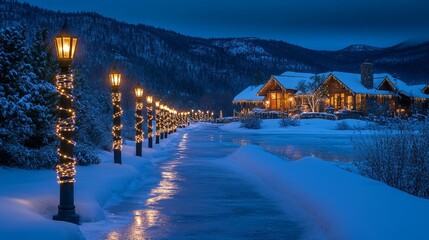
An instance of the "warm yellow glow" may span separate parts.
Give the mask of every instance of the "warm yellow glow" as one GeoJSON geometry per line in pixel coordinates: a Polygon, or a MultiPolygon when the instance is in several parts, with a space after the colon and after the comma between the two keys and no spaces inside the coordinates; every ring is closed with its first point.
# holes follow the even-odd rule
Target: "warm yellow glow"
{"type": "Polygon", "coordinates": [[[156,107],[159,107],[160,105],[160,101],[156,101],[155,104],[156,107]]]}
{"type": "Polygon", "coordinates": [[[290,96],[289,101],[292,101],[293,99],[293,97],[291,97],[290,96]]]}
{"type": "Polygon", "coordinates": [[[110,71],[109,76],[109,78],[111,82],[111,85],[114,87],[119,87],[121,83],[121,74],[114,68],[110,71]]]}
{"type": "MultiPolygon", "coordinates": [[[[57,152],[59,156],[63,161],[56,166],[57,178],[59,184],[68,183],[74,183],[75,181],[74,177],[76,173],[75,166],[76,160],[73,156],[62,153],[58,147],[57,152]]],[[[75,146],[76,144],[72,139],[64,134],[66,132],[74,132],[75,128],[74,126],[76,114],[73,108],[64,108],[59,106],[56,108],[60,111],[65,111],[69,116],[64,118],[59,118],[56,127],[56,134],[60,139],[62,141],[66,142],[67,145],[75,146]]],[[[74,99],[71,94],[66,92],[71,92],[73,88],[73,74],[61,74],[56,77],[56,82],[57,92],[63,97],[69,99],[72,103],[74,99]]]]}
{"type": "Polygon", "coordinates": [[[151,104],[153,100],[153,97],[151,96],[147,96],[147,103],[151,104]]]}
{"type": "Polygon", "coordinates": [[[72,60],[74,57],[75,50],[77,42],[77,37],[59,35],[55,37],[55,41],[56,45],[57,55],[60,60],[72,60]]]}
{"type": "Polygon", "coordinates": [[[56,46],[57,56],[60,61],[65,60],[69,61],[73,60],[78,38],[76,37],[70,33],[67,24],[67,22],[65,22],[62,27],[60,31],[54,38],[55,46],[56,46]]]}
{"type": "Polygon", "coordinates": [[[144,89],[140,86],[136,86],[135,89],[135,94],[137,98],[142,98],[144,93],[144,89]]]}

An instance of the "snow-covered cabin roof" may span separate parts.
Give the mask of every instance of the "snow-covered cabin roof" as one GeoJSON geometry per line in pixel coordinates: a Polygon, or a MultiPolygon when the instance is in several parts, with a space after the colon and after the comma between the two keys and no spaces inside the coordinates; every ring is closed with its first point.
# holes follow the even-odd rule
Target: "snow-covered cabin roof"
{"type": "Polygon", "coordinates": [[[361,82],[361,75],[357,73],[338,72],[334,71],[335,72],[328,72],[323,74],[321,74],[326,76],[325,82],[329,77],[333,77],[339,81],[347,88],[351,91],[358,94],[381,95],[392,95],[392,93],[388,91],[384,90],[379,90],[375,88],[376,87],[378,86],[377,83],[381,84],[381,83],[384,79],[386,75],[387,74],[374,74],[374,86],[375,87],[370,89],[366,88],[361,82]]]}
{"type": "Polygon", "coordinates": [[[287,71],[278,76],[271,76],[274,78],[286,89],[288,89],[297,90],[297,89],[299,82],[304,81],[314,81],[315,74],[311,73],[291,72],[287,71]]]}
{"type": "Polygon", "coordinates": [[[315,74],[311,73],[293,72],[289,71],[285,72],[280,75],[273,75],[267,83],[263,85],[259,92],[257,94],[261,96],[262,94],[263,96],[266,89],[271,81],[276,81],[280,86],[282,88],[285,90],[294,90],[298,92],[300,92],[297,88],[299,83],[302,81],[314,81],[315,74]]]}
{"type": "Polygon", "coordinates": [[[233,103],[246,102],[264,101],[264,97],[262,96],[257,96],[257,94],[259,91],[264,85],[260,85],[256,86],[250,86],[245,89],[233,98],[233,103]]]}
{"type": "MultiPolygon", "coordinates": [[[[400,79],[388,74],[386,74],[384,81],[389,81],[389,82],[394,88],[394,90],[399,92],[400,93],[409,97],[420,98],[429,98],[429,94],[425,94],[424,91],[427,86],[426,84],[412,85],[408,85],[400,79]]],[[[382,82],[377,86],[380,87],[382,83],[382,82]]]]}

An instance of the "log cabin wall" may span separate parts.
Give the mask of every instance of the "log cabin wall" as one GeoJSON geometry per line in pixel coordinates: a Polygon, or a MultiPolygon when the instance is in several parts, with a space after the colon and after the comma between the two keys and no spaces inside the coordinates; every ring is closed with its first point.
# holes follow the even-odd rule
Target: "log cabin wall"
{"type": "Polygon", "coordinates": [[[337,110],[347,109],[352,110],[356,110],[357,106],[356,105],[357,98],[356,100],[356,94],[355,94],[345,87],[337,80],[333,77],[331,76],[324,84],[328,85],[327,86],[328,92],[328,96],[326,101],[325,102],[325,107],[329,106],[333,107],[337,110]]]}

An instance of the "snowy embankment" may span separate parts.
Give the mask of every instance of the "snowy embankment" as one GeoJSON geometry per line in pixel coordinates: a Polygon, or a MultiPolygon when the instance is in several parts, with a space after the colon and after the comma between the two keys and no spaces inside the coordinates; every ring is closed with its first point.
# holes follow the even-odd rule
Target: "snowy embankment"
{"type": "Polygon", "coordinates": [[[228,158],[235,169],[249,175],[259,184],[278,197],[280,201],[284,199],[293,200],[306,211],[323,230],[329,239],[361,240],[398,239],[429,239],[429,200],[415,197],[381,183],[341,169],[332,162],[327,162],[317,158],[307,157],[297,161],[288,162],[266,152],[263,148],[253,145],[247,145],[239,149],[228,158]]]}
{"type": "Polygon", "coordinates": [[[283,133],[304,134],[343,134],[348,133],[352,134],[355,130],[337,130],[336,128],[338,123],[343,122],[347,122],[349,126],[353,129],[359,128],[360,129],[365,129],[368,123],[367,121],[351,119],[343,120],[338,120],[314,119],[304,119],[300,120],[300,126],[289,126],[284,128],[280,127],[280,119],[264,119],[261,125],[261,129],[252,129],[240,128],[241,122],[236,122],[230,123],[220,127],[224,131],[241,133],[264,134],[279,134],[283,133]]]}
{"type": "MultiPolygon", "coordinates": [[[[59,201],[59,187],[56,181],[56,174],[54,170],[43,170],[35,171],[7,168],[0,168],[0,237],[7,239],[85,239],[78,225],[52,220],[52,216],[56,214],[59,201]]],[[[132,182],[139,180],[147,171],[151,171],[153,162],[165,157],[164,151],[177,144],[179,132],[161,141],[160,145],[154,144],[154,149],[148,149],[146,140],[143,144],[143,157],[135,157],[134,142],[128,142],[123,146],[122,157],[122,165],[113,163],[113,154],[109,152],[100,152],[102,162],[97,165],[85,166],[78,166],[76,170],[75,197],[76,212],[80,217],[81,223],[99,221],[105,218],[103,207],[105,203],[113,199],[120,199],[122,194],[127,191],[132,182]]]]}

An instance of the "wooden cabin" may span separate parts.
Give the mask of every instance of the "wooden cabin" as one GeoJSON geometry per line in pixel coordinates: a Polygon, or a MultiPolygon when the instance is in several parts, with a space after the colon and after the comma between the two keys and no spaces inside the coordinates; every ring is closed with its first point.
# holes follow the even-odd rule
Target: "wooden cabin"
{"type": "Polygon", "coordinates": [[[327,107],[333,107],[336,111],[341,110],[351,110],[360,111],[364,114],[368,114],[385,115],[395,110],[395,103],[393,99],[393,94],[388,91],[375,89],[374,87],[370,88],[365,87],[361,82],[361,77],[359,74],[339,72],[332,72],[327,76],[325,80],[319,88],[324,87],[327,89],[327,93],[326,100],[322,104],[321,109],[325,109],[327,107]]]}
{"type": "Polygon", "coordinates": [[[377,88],[382,90],[386,90],[391,92],[395,95],[394,99],[396,107],[394,110],[396,114],[407,114],[420,113],[427,114],[428,112],[429,92],[428,85],[424,84],[418,85],[408,85],[404,82],[399,79],[395,76],[390,75],[386,75],[386,76],[377,88]]]}
{"type": "Polygon", "coordinates": [[[295,110],[301,103],[300,98],[297,98],[297,94],[301,92],[297,89],[300,82],[303,81],[312,81],[312,78],[314,78],[315,74],[307,73],[286,72],[277,76],[271,76],[269,80],[264,84],[257,94],[259,96],[263,96],[264,98],[265,106],[267,110],[272,111],[289,112],[295,110]]]}
{"type": "Polygon", "coordinates": [[[251,112],[254,108],[264,108],[264,97],[257,96],[257,92],[261,89],[263,85],[260,85],[256,86],[250,86],[245,89],[237,95],[235,96],[233,100],[233,104],[241,105],[240,106],[240,112],[243,113],[247,113],[251,112]]]}
{"type": "Polygon", "coordinates": [[[265,84],[247,89],[241,93],[234,99],[234,103],[238,103],[242,105],[244,109],[264,106],[268,111],[290,112],[298,109],[305,112],[311,110],[306,107],[306,97],[310,96],[315,97],[319,100],[317,106],[312,106],[317,111],[323,111],[328,107],[333,108],[337,111],[342,110],[352,110],[360,112],[363,114],[386,115],[397,115],[419,113],[427,114],[429,107],[429,84],[419,85],[408,85],[396,77],[386,73],[375,74],[373,64],[367,61],[361,65],[361,73],[334,72],[330,72],[318,74],[307,73],[287,72],[277,76],[272,76],[265,84]],[[323,80],[321,84],[312,92],[306,92],[305,94],[298,89],[301,82],[316,84],[316,75],[318,80],[323,80]]]}

